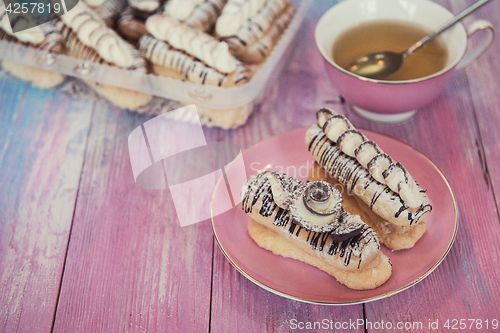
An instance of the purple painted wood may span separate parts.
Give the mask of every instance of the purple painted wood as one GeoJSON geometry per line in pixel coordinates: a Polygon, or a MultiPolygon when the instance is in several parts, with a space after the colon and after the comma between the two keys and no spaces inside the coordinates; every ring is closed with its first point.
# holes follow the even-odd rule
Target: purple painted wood
{"type": "Polygon", "coordinates": [[[90,119],[91,103],[55,93],[31,88],[26,84],[0,79],[0,104],[2,108],[0,115],[0,232],[0,331],[5,332],[49,332],[52,324],[68,241],[90,119]]]}
{"type": "MultiPolygon", "coordinates": [[[[468,78],[468,82],[472,97],[474,112],[476,116],[478,125],[481,135],[479,143],[483,145],[484,150],[480,152],[481,156],[484,160],[484,168],[485,177],[491,181],[492,188],[498,193],[500,184],[500,174],[499,170],[500,152],[500,133],[497,126],[500,122],[500,96],[498,84],[498,78],[500,74],[500,66],[498,56],[500,53],[500,38],[498,38],[498,32],[500,28],[500,7],[497,3],[493,3],[481,12],[473,16],[468,22],[474,19],[485,18],[489,20],[497,30],[497,37],[488,51],[475,62],[466,68],[468,78]]],[[[455,6],[465,6],[472,1],[461,1],[455,6]]]]}
{"type": "Polygon", "coordinates": [[[145,190],[136,186],[130,165],[127,142],[128,133],[148,119],[104,104],[96,104],[80,187],[59,302],[55,319],[54,332],[199,332],[208,330],[209,319],[213,237],[210,225],[206,222],[182,228],[178,224],[171,196],[168,190],[145,190]]]}

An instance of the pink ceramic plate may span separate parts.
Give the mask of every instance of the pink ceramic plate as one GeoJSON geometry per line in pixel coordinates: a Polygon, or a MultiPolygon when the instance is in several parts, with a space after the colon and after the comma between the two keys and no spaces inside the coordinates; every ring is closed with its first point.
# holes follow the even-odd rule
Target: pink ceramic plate
{"type": "MultiPolygon", "coordinates": [[[[242,210],[240,204],[230,211],[212,218],[213,231],[220,248],[232,265],[246,277],[258,285],[272,292],[285,297],[306,302],[324,304],[350,304],[370,301],[390,296],[408,288],[417,283],[432,272],[443,260],[453,244],[458,226],[456,203],[452,192],[447,181],[437,167],[423,155],[407,145],[389,137],[364,130],[363,133],[370,139],[378,143],[380,147],[394,159],[402,163],[427,192],[433,206],[433,211],[426,220],[427,231],[413,249],[393,252],[381,245],[382,252],[389,256],[393,266],[393,274],[385,284],[375,290],[361,291],[352,290],[337,282],[332,276],[302,262],[276,255],[257,246],[247,233],[247,225],[249,218],[242,210]]],[[[248,176],[263,170],[274,170],[281,171],[305,181],[307,177],[307,172],[314,162],[304,143],[305,129],[299,129],[273,137],[250,148],[243,155],[248,176]]],[[[212,204],[217,204],[218,198],[227,196],[226,186],[216,186],[212,204]]]]}

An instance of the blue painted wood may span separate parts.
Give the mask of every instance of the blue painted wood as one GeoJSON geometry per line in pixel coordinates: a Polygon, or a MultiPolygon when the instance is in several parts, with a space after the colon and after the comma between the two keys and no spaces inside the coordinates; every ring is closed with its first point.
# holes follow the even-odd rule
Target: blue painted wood
{"type": "Polygon", "coordinates": [[[51,328],[64,262],[83,159],[83,154],[90,122],[91,103],[53,92],[36,89],[20,82],[0,78],[0,251],[0,327],[3,332],[48,332],[51,328]]]}
{"type": "Polygon", "coordinates": [[[172,198],[168,190],[145,190],[135,184],[130,164],[128,149],[128,134],[151,117],[130,113],[105,103],[95,106],[76,207],[59,303],[53,332],[208,332],[210,304],[213,236],[208,221],[181,228],[177,218],[172,198]]]}

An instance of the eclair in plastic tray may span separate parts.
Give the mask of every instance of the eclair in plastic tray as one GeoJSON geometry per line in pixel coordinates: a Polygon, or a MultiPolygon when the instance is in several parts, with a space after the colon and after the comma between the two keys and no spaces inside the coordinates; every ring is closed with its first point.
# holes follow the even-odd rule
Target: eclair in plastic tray
{"type": "MultiPolygon", "coordinates": [[[[62,54],[56,54],[22,45],[18,43],[0,40],[0,59],[4,68],[8,64],[12,65],[19,64],[34,67],[40,70],[52,73],[59,73],[65,81],[53,87],[62,91],[75,91],[64,86],[78,84],[79,79],[98,85],[109,86],[130,90],[140,95],[152,95],[151,101],[138,107],[129,107],[115,103],[122,108],[126,108],[132,111],[156,115],[179,107],[183,105],[196,104],[203,125],[227,128],[235,128],[244,124],[253,110],[254,106],[264,97],[266,92],[273,84],[279,76],[286,61],[286,56],[290,54],[292,42],[304,18],[312,0],[292,1],[296,10],[293,18],[288,27],[275,46],[272,52],[262,64],[249,66],[258,66],[250,81],[238,86],[225,88],[213,85],[201,84],[176,79],[153,74],[146,74],[96,62],[87,61],[62,54]]],[[[28,79],[34,86],[44,86],[28,79]]],[[[98,98],[97,94],[90,92],[89,95],[98,98]]]]}

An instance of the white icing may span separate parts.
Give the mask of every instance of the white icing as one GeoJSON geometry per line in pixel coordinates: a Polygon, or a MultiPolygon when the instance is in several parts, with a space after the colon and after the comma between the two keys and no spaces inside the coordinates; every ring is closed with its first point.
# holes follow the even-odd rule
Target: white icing
{"type": "Polygon", "coordinates": [[[310,207],[317,211],[324,212],[328,210],[331,205],[332,207],[332,200],[327,200],[323,202],[314,201],[310,201],[309,203],[310,207]]]}
{"type": "Polygon", "coordinates": [[[385,178],[385,181],[391,190],[398,192],[400,187],[400,183],[402,184],[406,183],[406,179],[404,170],[399,167],[395,167],[390,170],[390,171],[385,178]]]}
{"type": "Polygon", "coordinates": [[[224,37],[235,35],[241,27],[247,20],[255,15],[262,7],[267,0],[229,0],[223,9],[221,16],[217,19],[215,29],[217,36],[224,37]]]}
{"type": "Polygon", "coordinates": [[[361,165],[366,168],[368,164],[374,157],[380,153],[382,152],[374,142],[372,146],[372,144],[365,144],[357,150],[357,153],[356,158],[361,165]]]}
{"type": "Polygon", "coordinates": [[[158,8],[160,4],[158,1],[154,0],[142,0],[135,4],[135,8],[145,12],[150,13],[154,11],[158,8]]]}
{"type": "Polygon", "coordinates": [[[210,35],[189,27],[169,17],[162,15],[153,15],[146,22],[146,29],[156,38],[167,42],[174,47],[178,49],[183,50],[205,62],[208,65],[223,73],[232,73],[236,68],[237,63],[234,57],[230,54],[228,46],[225,42],[221,42],[210,35]]]}
{"type": "Polygon", "coordinates": [[[203,0],[171,0],[167,2],[165,8],[165,12],[171,16],[179,20],[184,20],[190,16],[196,6],[205,1],[203,0]]]}
{"type": "MultiPolygon", "coordinates": [[[[44,41],[45,35],[42,29],[38,26],[34,27],[15,33],[13,33],[9,20],[7,15],[4,15],[1,21],[1,27],[4,31],[13,36],[17,38],[19,41],[32,43],[34,44],[38,44],[44,41]]],[[[3,11],[5,10],[3,7],[3,11]]]]}
{"type": "Polygon", "coordinates": [[[350,128],[350,124],[346,118],[342,117],[333,117],[329,119],[328,120],[326,124],[325,133],[328,138],[334,142],[336,142],[340,136],[350,128]]]}
{"type": "Polygon", "coordinates": [[[146,22],[146,29],[157,39],[166,41],[169,35],[170,29],[174,27],[175,25],[180,24],[175,20],[170,18],[163,15],[153,15],[148,18],[146,22]]]}
{"type": "Polygon", "coordinates": [[[294,201],[294,206],[302,219],[314,225],[324,225],[336,220],[342,208],[342,197],[339,191],[326,182],[312,182],[307,184],[300,195],[296,194],[297,196],[294,201]],[[304,201],[307,201],[308,208],[304,201]],[[323,202],[320,198],[324,198],[323,202]],[[317,213],[310,211],[312,210],[317,212],[317,213]]]}
{"type": "Polygon", "coordinates": [[[85,1],[88,5],[92,7],[96,7],[101,5],[107,0],[85,0],[85,1]]]}
{"type": "Polygon", "coordinates": [[[355,157],[355,150],[361,143],[365,141],[363,137],[360,133],[354,132],[350,132],[352,133],[348,133],[344,136],[339,144],[339,148],[347,155],[351,157],[355,157]]]}
{"type": "Polygon", "coordinates": [[[423,201],[419,186],[416,183],[408,173],[408,183],[399,183],[399,194],[401,198],[409,208],[419,208],[423,201]]]}
{"type": "Polygon", "coordinates": [[[419,195],[413,190],[411,188],[407,190],[403,187],[400,192],[401,197],[408,207],[413,208],[419,208],[422,203],[421,195],[419,195]]]}
{"type": "Polygon", "coordinates": [[[112,30],[106,26],[104,22],[92,16],[81,1],[78,5],[61,17],[64,23],[72,28],[77,34],[80,41],[84,44],[95,49],[103,59],[121,67],[127,68],[133,66],[133,57],[130,51],[131,47],[124,41],[112,30]]]}
{"type": "Polygon", "coordinates": [[[392,163],[391,159],[386,157],[381,154],[378,155],[378,156],[373,159],[370,163],[368,170],[375,180],[382,184],[386,184],[384,178],[382,174],[390,165],[392,163]]]}
{"type": "MultiPolygon", "coordinates": [[[[355,133],[349,133],[339,143],[339,148],[347,155],[355,158],[362,166],[366,168],[375,180],[382,184],[386,184],[390,189],[398,194],[408,207],[413,208],[418,208],[423,202],[423,197],[420,188],[409,174],[402,169],[402,166],[394,165],[388,169],[393,162],[391,158],[384,155],[381,149],[373,142],[363,144],[365,138],[355,133]]],[[[324,127],[324,132],[327,137],[334,142],[337,142],[338,138],[349,129],[354,128],[347,118],[331,111],[333,115],[330,119],[328,114],[321,111],[318,111],[318,126],[324,127]]]]}
{"type": "Polygon", "coordinates": [[[324,110],[320,110],[318,113],[318,124],[320,128],[323,128],[324,125],[327,120],[332,117],[332,113],[327,112],[329,111],[324,110]]]}

